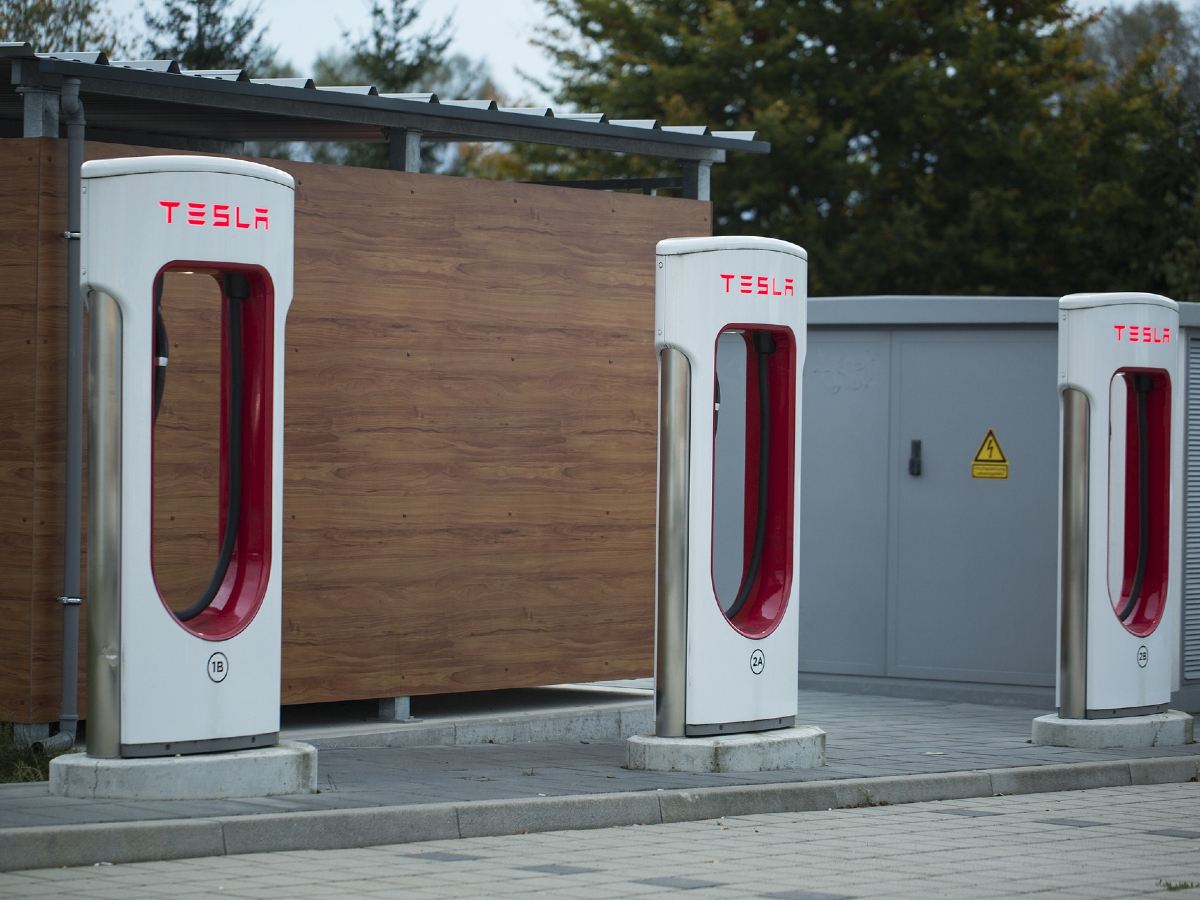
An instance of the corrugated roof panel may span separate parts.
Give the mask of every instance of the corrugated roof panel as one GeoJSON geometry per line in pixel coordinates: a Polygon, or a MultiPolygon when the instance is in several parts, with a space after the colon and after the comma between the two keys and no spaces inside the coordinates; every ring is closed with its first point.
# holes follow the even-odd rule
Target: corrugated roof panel
{"type": "Polygon", "coordinates": [[[378,96],[378,89],[373,85],[345,86],[319,86],[315,88],[320,91],[336,92],[364,96],[378,96]]]}
{"type": "Polygon", "coordinates": [[[57,52],[33,54],[38,58],[59,60],[82,63],[92,65],[109,65],[108,57],[102,51],[86,52],[57,52]]]}
{"type": "Polygon", "coordinates": [[[455,99],[451,100],[441,100],[442,105],[480,110],[497,110],[498,106],[495,100],[472,100],[455,99]]]}
{"type": "Polygon", "coordinates": [[[177,63],[172,59],[136,59],[134,60],[110,60],[109,65],[115,67],[154,72],[180,74],[181,70],[177,63]]]}
{"type": "Polygon", "coordinates": [[[312,78],[304,77],[285,77],[281,78],[255,79],[249,79],[252,83],[256,84],[304,89],[315,89],[315,83],[312,78]]]}
{"type": "Polygon", "coordinates": [[[395,99],[416,102],[422,102],[436,104],[440,102],[437,94],[433,93],[382,93],[378,96],[388,99],[395,99]]]}
{"type": "Polygon", "coordinates": [[[65,78],[79,78],[91,133],[142,139],[150,135],[202,142],[233,143],[258,140],[386,142],[401,130],[418,131],[427,141],[530,142],[686,160],[724,161],[728,151],[769,153],[769,143],[754,141],[753,132],[711,132],[703,126],[666,126],[653,119],[610,119],[602,112],[556,113],[548,107],[509,107],[501,111],[492,99],[443,99],[431,92],[400,92],[383,95],[373,85],[330,85],[317,88],[311,78],[250,79],[244,70],[211,70],[176,73],[170,60],[123,60],[112,66],[102,52],[38,54],[26,43],[0,44],[0,59],[11,62],[11,79],[0,78],[0,119],[10,131],[24,122],[26,129],[38,130],[19,92],[26,90],[58,91],[65,78]]]}
{"type": "Polygon", "coordinates": [[[597,124],[608,124],[608,118],[606,114],[602,113],[566,113],[555,111],[554,114],[555,118],[571,121],[582,121],[597,124]]]}
{"type": "Polygon", "coordinates": [[[250,82],[249,74],[240,69],[238,70],[182,70],[181,74],[191,76],[215,79],[216,80],[236,82],[250,82]]]}

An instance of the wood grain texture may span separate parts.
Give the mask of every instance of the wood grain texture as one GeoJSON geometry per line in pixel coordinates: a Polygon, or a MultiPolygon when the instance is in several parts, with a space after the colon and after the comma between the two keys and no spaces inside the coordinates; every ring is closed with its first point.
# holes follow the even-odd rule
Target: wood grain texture
{"type": "Polygon", "coordinates": [[[0,721],[33,722],[33,659],[31,642],[35,444],[35,408],[38,248],[37,234],[40,149],[38,140],[0,140],[0,191],[6,215],[0,217],[0,275],[5,285],[0,297],[0,721]]]}
{"type": "MultiPolygon", "coordinates": [[[[653,347],[654,245],[661,238],[711,233],[708,203],[272,161],[297,177],[296,286],[286,340],[283,698],[290,703],[489,689],[651,674],[653,651],[656,371],[653,347]]],[[[212,386],[179,376],[172,424],[155,467],[156,491],[174,495],[156,506],[156,575],[184,591],[207,564],[211,542],[202,528],[214,505],[202,478],[215,459],[216,434],[194,405],[212,386]]],[[[212,336],[204,304],[184,304],[170,334],[173,358],[212,336]]],[[[34,667],[47,667],[45,702],[57,704],[57,662],[48,639],[34,667]]],[[[62,475],[56,435],[46,421],[46,458],[45,491],[62,475]]],[[[89,158],[147,154],[145,149],[88,144],[89,158]]],[[[61,377],[38,365],[38,396],[56,397],[61,377]]]]}
{"type": "Polygon", "coordinates": [[[213,439],[220,427],[221,291],[217,281],[209,275],[166,274],[161,306],[169,343],[169,358],[161,408],[154,427],[153,464],[153,565],[158,588],[170,606],[178,610],[191,605],[207,588],[220,551],[219,492],[219,446],[213,439]]]}
{"type": "Polygon", "coordinates": [[[663,237],[708,232],[707,204],[432,177],[287,164],[298,180],[297,286],[287,340],[284,690],[292,701],[472,690],[649,674],[652,666],[656,393],[653,321],[654,244],[663,237]]]}

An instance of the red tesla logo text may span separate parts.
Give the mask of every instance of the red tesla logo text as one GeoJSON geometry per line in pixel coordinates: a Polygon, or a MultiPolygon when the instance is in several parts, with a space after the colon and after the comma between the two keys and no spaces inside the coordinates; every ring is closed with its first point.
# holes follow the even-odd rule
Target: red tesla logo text
{"type": "Polygon", "coordinates": [[[1147,326],[1136,326],[1114,325],[1117,335],[1117,340],[1122,341],[1152,343],[1170,343],[1170,328],[1154,328],[1147,326]]]}
{"type": "Polygon", "coordinates": [[[776,296],[794,296],[794,278],[782,278],[782,291],[777,279],[772,276],[721,274],[718,277],[724,280],[725,293],[730,293],[735,285],[737,293],[776,296]]]}
{"type": "Polygon", "coordinates": [[[190,225],[196,226],[229,227],[257,230],[261,224],[263,230],[269,230],[269,209],[254,207],[252,219],[247,211],[244,222],[241,207],[224,204],[188,203],[184,204],[179,201],[159,201],[159,205],[165,209],[166,225],[174,224],[176,212],[190,225]]]}

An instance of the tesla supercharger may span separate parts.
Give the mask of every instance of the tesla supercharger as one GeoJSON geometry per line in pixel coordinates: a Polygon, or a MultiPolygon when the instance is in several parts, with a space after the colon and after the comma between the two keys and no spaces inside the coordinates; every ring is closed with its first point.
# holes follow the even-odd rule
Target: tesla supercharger
{"type": "Polygon", "coordinates": [[[284,325],[293,290],[294,182],[287,173],[246,161],[198,157],[149,157],[86,162],[82,174],[82,282],[89,310],[88,754],[100,757],[142,757],[264,747],[277,743],[280,705],[282,438],[284,325]],[[213,390],[220,393],[218,532],[209,587],[183,609],[168,604],[156,580],[152,557],[154,423],[170,356],[161,311],[164,276],[172,271],[217,280],[219,295],[220,372],[213,390]]]}
{"type": "Polygon", "coordinates": [[[1061,401],[1059,639],[1058,707],[1060,719],[1098,719],[1148,715],[1166,711],[1173,689],[1178,689],[1180,640],[1180,552],[1182,484],[1182,391],[1178,304],[1164,297],[1143,293],[1073,294],[1059,300],[1058,384],[1061,401]]]}
{"type": "Polygon", "coordinates": [[[657,244],[656,337],[660,379],[656,680],[656,735],[669,738],[760,731],[794,725],[797,708],[800,389],[806,342],[806,252],[795,245],[767,238],[719,238],[670,239],[657,244]],[[738,575],[726,589],[718,590],[714,561],[733,554],[738,575]],[[718,355],[731,352],[738,373],[722,388],[718,381],[718,355]],[[720,457],[717,436],[732,429],[736,466],[720,457]],[[715,505],[715,493],[732,478],[737,499],[732,508],[715,505]]]}

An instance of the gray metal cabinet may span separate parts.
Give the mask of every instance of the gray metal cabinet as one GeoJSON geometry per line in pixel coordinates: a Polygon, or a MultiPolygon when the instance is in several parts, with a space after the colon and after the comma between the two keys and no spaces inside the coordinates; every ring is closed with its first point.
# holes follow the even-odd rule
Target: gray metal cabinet
{"type": "Polygon", "coordinates": [[[1058,404],[1055,371],[1057,344],[1055,332],[955,330],[894,332],[891,404],[893,427],[889,487],[893,499],[888,539],[889,581],[887,674],[903,677],[1027,685],[1053,685],[1056,589],[1058,404]],[[1009,464],[1007,479],[972,478],[972,461],[991,430],[1009,464]],[[921,475],[909,475],[907,464],[913,440],[921,441],[921,475]]]}
{"type": "Polygon", "coordinates": [[[1054,674],[1057,484],[1056,302],[1045,298],[847,298],[812,302],[803,394],[800,669],[802,673],[963,684],[1053,687],[1054,674]],[[990,428],[1009,462],[1007,479],[972,478],[972,462],[990,428]],[[909,474],[914,441],[920,441],[920,475],[909,474]]]}
{"type": "Polygon", "coordinates": [[[889,436],[890,334],[884,331],[839,332],[810,330],[803,385],[801,470],[800,661],[801,670],[850,675],[886,675],[888,567],[887,563],[888,503],[891,443],[889,436]]]}

